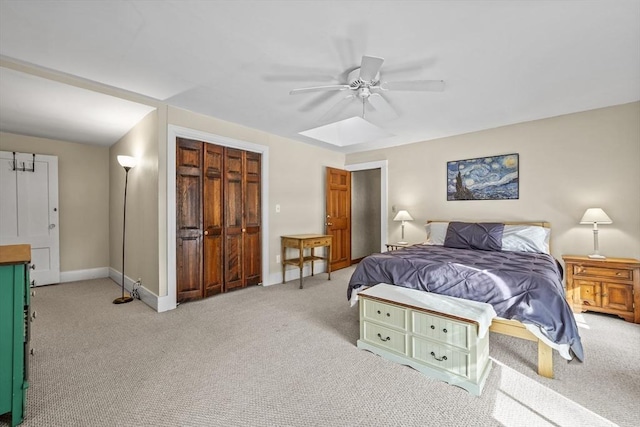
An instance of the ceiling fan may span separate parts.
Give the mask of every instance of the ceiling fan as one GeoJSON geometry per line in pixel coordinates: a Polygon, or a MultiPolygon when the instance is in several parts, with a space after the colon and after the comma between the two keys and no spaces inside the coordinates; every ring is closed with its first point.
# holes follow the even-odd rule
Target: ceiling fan
{"type": "Polygon", "coordinates": [[[382,106],[377,101],[381,99],[387,101],[380,93],[390,91],[427,91],[438,92],[444,90],[445,84],[443,80],[421,80],[399,81],[386,82],[380,80],[380,72],[384,59],[379,57],[369,56],[364,55],[362,58],[360,67],[355,68],[348,74],[346,83],[311,87],[298,88],[290,91],[290,95],[302,94],[312,92],[345,91],[349,90],[349,94],[339,103],[343,103],[354,99],[358,99],[362,101],[363,109],[363,118],[365,113],[365,105],[368,101],[374,108],[382,106]]]}

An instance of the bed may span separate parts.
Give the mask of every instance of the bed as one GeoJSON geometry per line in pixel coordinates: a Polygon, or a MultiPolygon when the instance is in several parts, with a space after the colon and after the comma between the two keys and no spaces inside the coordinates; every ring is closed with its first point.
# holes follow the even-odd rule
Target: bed
{"type": "Polygon", "coordinates": [[[490,303],[498,315],[492,323],[490,331],[538,342],[538,374],[553,379],[552,349],[557,350],[564,359],[583,361],[584,355],[576,321],[565,298],[561,266],[549,253],[550,226],[546,222],[510,223],[482,223],[431,221],[425,225],[428,240],[424,243],[366,257],[359,263],[350,279],[347,296],[352,305],[356,304],[358,292],[381,282],[466,299],[490,303]]]}

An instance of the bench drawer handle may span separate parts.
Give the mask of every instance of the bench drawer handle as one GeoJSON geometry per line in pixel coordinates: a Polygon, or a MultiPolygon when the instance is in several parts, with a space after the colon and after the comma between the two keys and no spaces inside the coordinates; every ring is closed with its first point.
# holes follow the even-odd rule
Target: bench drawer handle
{"type": "Polygon", "coordinates": [[[446,361],[447,359],[446,355],[441,358],[436,357],[434,352],[429,353],[434,357],[435,360],[440,361],[446,361]]]}
{"type": "Polygon", "coordinates": [[[383,338],[381,334],[379,332],[377,335],[380,339],[381,341],[385,342],[390,340],[390,337],[383,338]]]}

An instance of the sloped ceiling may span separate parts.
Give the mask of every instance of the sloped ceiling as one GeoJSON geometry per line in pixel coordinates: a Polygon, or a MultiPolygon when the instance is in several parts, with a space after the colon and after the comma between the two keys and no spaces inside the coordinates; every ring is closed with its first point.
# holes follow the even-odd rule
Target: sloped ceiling
{"type": "Polygon", "coordinates": [[[633,1],[169,1],[0,1],[0,54],[5,67],[0,69],[0,130],[110,146],[158,103],[164,103],[345,153],[421,141],[640,100],[640,2],[633,1]],[[343,83],[347,73],[359,65],[362,54],[383,57],[381,80],[443,79],[447,85],[443,92],[385,92],[388,108],[366,111],[365,119],[390,136],[364,143],[327,144],[302,135],[302,131],[362,115],[362,105],[355,101],[336,111],[334,107],[345,95],[341,92],[288,95],[292,88],[343,83]],[[39,70],[66,75],[66,79],[47,79],[39,70]],[[24,64],[22,68],[5,64],[24,64]]]}

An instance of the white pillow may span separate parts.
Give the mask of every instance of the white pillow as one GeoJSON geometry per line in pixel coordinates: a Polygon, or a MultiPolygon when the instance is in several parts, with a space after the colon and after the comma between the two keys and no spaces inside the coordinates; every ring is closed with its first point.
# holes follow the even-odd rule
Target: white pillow
{"type": "Polygon", "coordinates": [[[449,223],[447,222],[431,222],[424,225],[427,235],[427,239],[424,244],[427,245],[443,245],[445,240],[446,235],[449,223]]]}
{"type": "Polygon", "coordinates": [[[502,251],[509,251],[532,252],[550,254],[549,242],[550,236],[550,228],[530,225],[505,225],[502,240],[502,251]]]}

